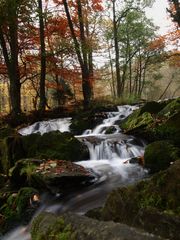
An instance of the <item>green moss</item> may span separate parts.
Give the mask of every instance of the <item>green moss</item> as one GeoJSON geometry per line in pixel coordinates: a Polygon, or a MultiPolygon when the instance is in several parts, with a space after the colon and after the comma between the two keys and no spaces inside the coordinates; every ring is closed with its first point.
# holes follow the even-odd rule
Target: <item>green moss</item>
{"type": "Polygon", "coordinates": [[[152,177],[151,179],[145,180],[138,183],[134,186],[120,188],[110,193],[107,200],[102,212],[103,218],[107,220],[121,221],[130,223],[137,214],[141,209],[151,208],[158,209],[156,210],[165,213],[170,212],[175,215],[180,216],[180,209],[179,205],[180,199],[179,185],[180,181],[180,173],[179,175],[180,167],[180,160],[177,160],[168,170],[160,172],[152,177]]]}
{"type": "Polygon", "coordinates": [[[145,166],[145,167],[150,169],[151,173],[153,173],[157,172],[161,170],[167,169],[170,165],[170,163],[178,159],[179,154],[179,150],[178,148],[173,146],[169,141],[158,141],[150,144],[146,147],[144,156],[145,166]]]}
{"type": "Polygon", "coordinates": [[[14,167],[9,170],[10,181],[13,186],[18,187],[27,186],[31,186],[32,180],[32,175],[34,172],[34,171],[36,168],[42,161],[34,159],[21,159],[16,162],[14,167]]]}
{"type": "Polygon", "coordinates": [[[43,134],[42,136],[38,134],[33,134],[26,136],[22,137],[23,147],[27,157],[31,158],[34,157],[41,159],[60,159],[74,161],[82,160],[87,158],[88,152],[87,148],[70,133],[64,132],[66,133],[62,133],[58,131],[54,131],[56,132],[51,132],[43,134]]]}
{"type": "Polygon", "coordinates": [[[163,117],[167,118],[171,117],[177,113],[180,112],[180,98],[178,98],[172,101],[166,106],[158,113],[158,117],[163,117]]]}
{"type": "Polygon", "coordinates": [[[135,112],[133,113],[126,119],[122,122],[121,127],[122,128],[127,131],[136,130],[134,129],[140,128],[144,128],[150,124],[154,121],[150,113],[146,112],[145,112],[142,114],[140,114],[141,110],[135,110],[137,111],[133,111],[135,112]]]}
{"type": "Polygon", "coordinates": [[[47,240],[45,239],[52,240],[77,240],[76,235],[72,228],[70,224],[66,224],[63,218],[64,217],[57,217],[53,214],[43,212],[45,213],[42,213],[35,218],[32,224],[31,230],[31,234],[32,240],[47,240]]]}

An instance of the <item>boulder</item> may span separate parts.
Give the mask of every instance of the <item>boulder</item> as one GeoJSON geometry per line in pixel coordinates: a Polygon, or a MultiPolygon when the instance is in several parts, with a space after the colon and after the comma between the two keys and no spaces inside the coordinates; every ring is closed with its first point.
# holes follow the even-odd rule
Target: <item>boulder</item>
{"type": "Polygon", "coordinates": [[[61,159],[73,161],[76,161],[88,159],[89,153],[87,146],[82,142],[78,141],[71,133],[66,132],[62,133],[57,131],[46,133],[43,135],[37,134],[33,134],[26,136],[22,136],[18,134],[11,135],[0,139],[0,173],[8,174],[9,169],[14,166],[15,162],[20,159],[25,158],[32,158],[49,159],[47,158],[56,159],[61,159]]]}
{"type": "Polygon", "coordinates": [[[105,204],[105,205],[101,211],[101,219],[106,220],[112,220],[116,222],[120,222],[128,224],[128,225],[137,227],[154,234],[158,234],[163,237],[173,240],[179,240],[180,218],[180,209],[179,205],[180,199],[180,193],[179,189],[180,177],[179,173],[180,171],[180,159],[174,163],[167,170],[159,172],[149,179],[142,181],[138,183],[134,186],[119,188],[110,193],[105,204]]]}
{"type": "Polygon", "coordinates": [[[38,216],[34,219],[31,228],[31,234],[32,240],[37,240],[35,239],[41,240],[45,239],[52,240],[56,239],[73,240],[101,240],[99,239],[106,240],[157,240],[162,238],[145,233],[136,229],[123,224],[110,222],[103,222],[99,221],[83,216],[76,215],[72,213],[67,213],[60,216],[56,216],[55,214],[43,212],[38,216]]]}
{"type": "Polygon", "coordinates": [[[11,169],[11,174],[10,180],[12,185],[18,187],[26,186],[30,186],[38,189],[43,192],[48,191],[54,194],[59,193],[69,193],[73,190],[76,190],[85,186],[91,184],[94,177],[91,173],[81,166],[76,164],[69,161],[57,160],[48,160],[44,161],[35,159],[24,159],[18,161],[15,165],[15,167],[11,169]]]}
{"type": "Polygon", "coordinates": [[[74,117],[72,120],[72,124],[70,126],[71,131],[75,134],[77,135],[81,135],[86,129],[92,129],[99,124],[106,118],[107,118],[107,113],[103,112],[102,112],[86,111],[88,112],[83,112],[77,115],[77,117],[74,117]]]}
{"type": "Polygon", "coordinates": [[[169,142],[170,141],[165,140],[163,141],[157,141],[150,144],[145,148],[144,160],[145,168],[149,169],[151,174],[152,173],[158,172],[158,171],[167,169],[171,164],[173,162],[178,159],[179,155],[179,149],[169,142]]]}
{"type": "Polygon", "coordinates": [[[8,174],[8,170],[15,164],[16,160],[20,159],[20,158],[24,157],[24,151],[22,145],[21,136],[17,134],[13,135],[10,135],[1,139],[0,140],[0,169],[1,173],[8,174]]]}
{"type": "Polygon", "coordinates": [[[33,157],[41,159],[61,159],[65,160],[76,161],[88,159],[89,155],[89,152],[86,146],[86,145],[79,141],[70,133],[66,132],[62,133],[58,131],[56,131],[52,132],[46,133],[41,136],[40,134],[33,134],[25,136],[22,136],[22,145],[27,158],[31,158],[33,157]]]}

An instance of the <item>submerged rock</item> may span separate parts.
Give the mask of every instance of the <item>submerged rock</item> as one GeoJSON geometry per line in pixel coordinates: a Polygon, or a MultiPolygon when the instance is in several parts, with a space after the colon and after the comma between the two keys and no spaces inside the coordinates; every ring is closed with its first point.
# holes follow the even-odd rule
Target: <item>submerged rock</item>
{"type": "Polygon", "coordinates": [[[156,174],[151,178],[140,182],[134,186],[120,188],[112,192],[109,196],[104,207],[101,211],[101,219],[106,220],[112,220],[116,222],[120,222],[143,229],[151,233],[158,234],[166,238],[173,240],[179,240],[180,232],[180,209],[179,205],[180,199],[179,182],[180,184],[180,160],[177,160],[171,167],[164,171],[160,172],[156,174]]]}
{"type": "Polygon", "coordinates": [[[162,238],[147,234],[147,233],[140,231],[136,229],[123,224],[110,222],[102,222],[83,216],[79,216],[72,213],[67,213],[61,216],[57,216],[53,214],[44,212],[35,218],[32,224],[31,231],[32,240],[37,240],[35,239],[41,240],[45,239],[52,240],[56,239],[71,240],[101,240],[99,239],[106,240],[157,240],[162,238]]]}

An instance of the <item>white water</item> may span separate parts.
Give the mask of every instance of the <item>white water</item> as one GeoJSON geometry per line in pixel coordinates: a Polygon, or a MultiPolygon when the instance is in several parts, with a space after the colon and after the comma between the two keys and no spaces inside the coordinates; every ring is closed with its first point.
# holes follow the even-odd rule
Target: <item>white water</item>
{"type": "Polygon", "coordinates": [[[37,122],[32,125],[29,126],[21,129],[20,128],[19,133],[22,135],[28,135],[34,133],[40,133],[41,135],[47,132],[54,131],[58,130],[62,132],[69,131],[69,127],[71,123],[71,118],[58,118],[60,119],[56,119],[45,121],[37,122]]]}
{"type": "MultiPolygon", "coordinates": [[[[131,164],[127,161],[134,157],[142,156],[144,153],[144,149],[145,145],[142,140],[136,139],[135,137],[122,134],[120,129],[116,122],[124,119],[139,107],[126,105],[124,106],[118,107],[118,112],[113,112],[108,114],[108,118],[104,120],[102,124],[99,125],[95,128],[86,130],[81,136],[76,136],[79,140],[84,142],[88,146],[90,154],[90,159],[85,161],[77,162],[79,164],[91,170],[95,173],[96,177],[94,184],[88,187],[84,190],[73,193],[63,199],[59,198],[55,201],[49,201],[43,205],[42,209],[48,211],[61,213],[67,211],[72,211],[79,214],[83,214],[90,209],[100,206],[102,206],[105,201],[107,194],[113,189],[117,187],[133,183],[144,177],[146,175],[146,171],[142,167],[137,164],[131,164]],[[107,128],[114,126],[115,132],[112,134],[105,134],[107,128]]],[[[19,132],[23,135],[39,132],[42,134],[48,131],[56,130],[65,131],[69,131],[70,119],[57,119],[44,122],[38,122],[27,128],[21,129],[19,132]]],[[[19,227],[3,238],[3,240],[30,240],[30,235],[26,228],[22,227],[19,227]]]]}

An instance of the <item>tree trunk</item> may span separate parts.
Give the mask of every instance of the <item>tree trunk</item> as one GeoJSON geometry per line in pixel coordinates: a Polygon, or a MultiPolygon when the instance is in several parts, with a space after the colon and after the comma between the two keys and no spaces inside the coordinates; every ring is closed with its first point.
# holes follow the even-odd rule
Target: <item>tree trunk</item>
{"type": "Polygon", "coordinates": [[[117,89],[117,96],[120,97],[122,93],[121,92],[121,83],[120,70],[119,57],[119,53],[118,36],[118,31],[117,26],[116,15],[115,2],[116,0],[111,1],[113,2],[113,27],[114,39],[115,55],[115,59],[116,73],[117,89]]]}
{"type": "Polygon", "coordinates": [[[43,112],[45,111],[46,103],[45,87],[46,69],[46,57],[45,42],[44,25],[43,13],[42,4],[42,0],[38,0],[39,19],[40,35],[40,42],[41,48],[40,46],[41,62],[41,66],[40,83],[40,98],[39,109],[42,113],[43,112]]]}
{"type": "Polygon", "coordinates": [[[84,102],[84,107],[85,109],[89,108],[92,96],[92,90],[91,77],[92,72],[90,72],[88,61],[88,49],[87,47],[85,34],[84,27],[83,15],[82,10],[81,1],[79,0],[77,0],[78,11],[78,15],[80,31],[80,44],[77,40],[73,24],[70,14],[69,9],[67,2],[67,0],[63,0],[63,3],[67,18],[69,27],[71,32],[72,37],[74,42],[75,49],[81,69],[82,77],[82,86],[84,102]]]}
{"type": "Polygon", "coordinates": [[[21,114],[21,96],[20,91],[21,87],[20,80],[20,75],[18,61],[18,36],[17,32],[18,30],[17,21],[16,10],[13,14],[13,16],[9,16],[10,21],[9,22],[9,44],[10,52],[8,52],[7,47],[7,46],[2,28],[0,28],[0,42],[5,62],[7,67],[9,80],[10,82],[10,91],[11,113],[13,117],[18,118],[19,114],[21,114]]]}

